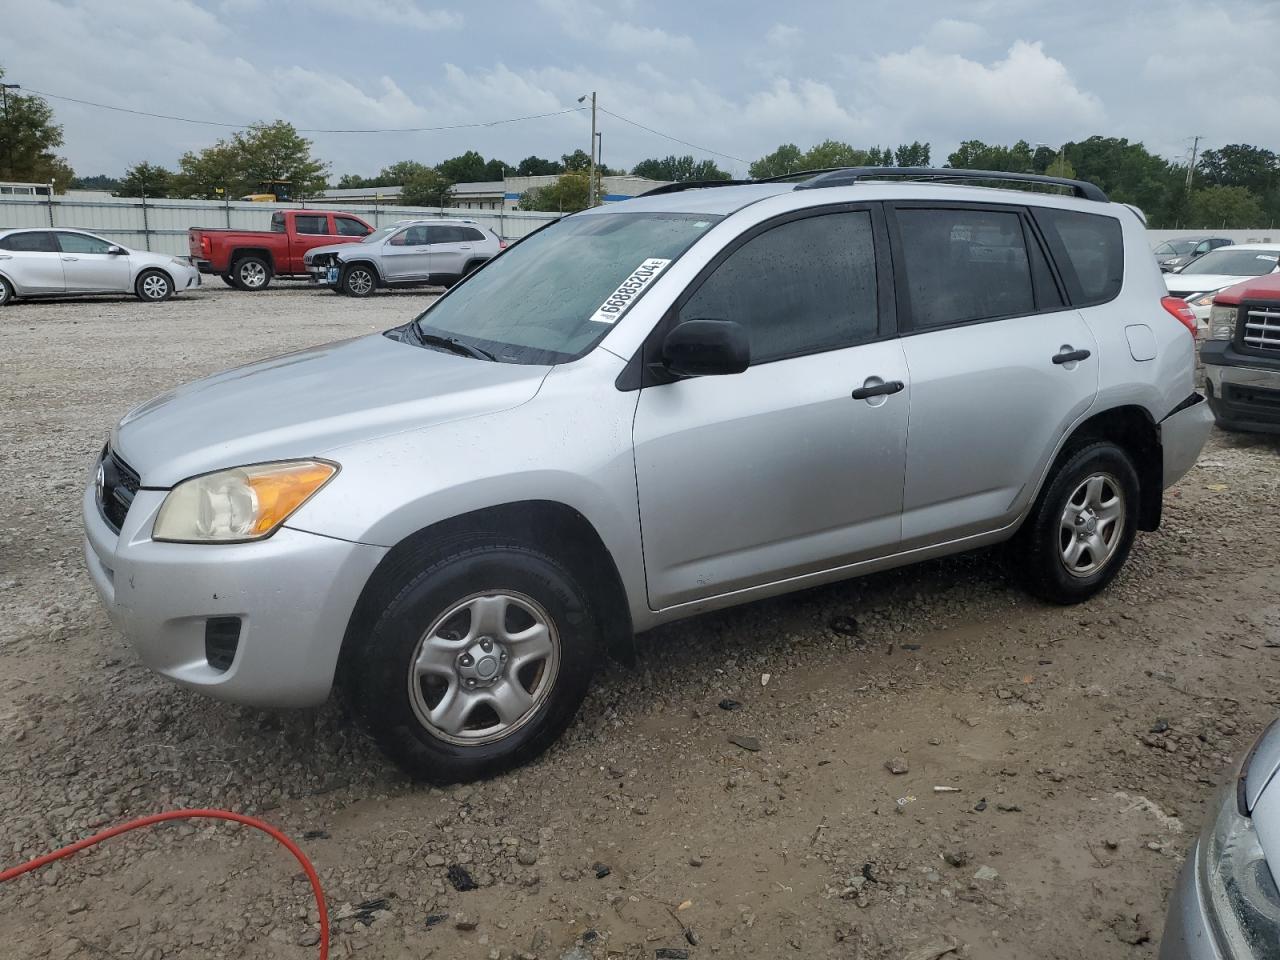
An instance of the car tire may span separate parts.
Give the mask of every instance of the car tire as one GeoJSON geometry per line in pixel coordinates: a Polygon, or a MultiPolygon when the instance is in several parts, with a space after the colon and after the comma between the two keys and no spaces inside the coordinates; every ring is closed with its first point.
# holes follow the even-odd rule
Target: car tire
{"type": "Polygon", "coordinates": [[[15,299],[13,287],[6,278],[0,276],[0,307],[8,305],[15,299]]]}
{"type": "Polygon", "coordinates": [[[1123,567],[1136,536],[1141,491],[1136,467],[1125,450],[1110,441],[1093,441],[1068,451],[1041,493],[1015,541],[1012,557],[1029,591],[1045,601],[1064,605],[1082,602],[1102,591],[1123,567]]]}
{"type": "Polygon", "coordinates": [[[227,273],[228,274],[220,274],[220,279],[229,287],[236,287],[235,279],[231,274],[227,273]]]}
{"type": "Polygon", "coordinates": [[[533,759],[551,745],[569,725],[587,693],[601,647],[596,620],[585,591],[565,566],[532,546],[496,536],[465,536],[412,553],[381,579],[373,597],[361,606],[370,612],[353,630],[344,653],[345,689],[358,718],[389,757],[414,778],[437,783],[463,782],[490,776],[533,759]]]}
{"type": "Polygon", "coordinates": [[[235,262],[232,269],[232,285],[238,289],[245,291],[256,292],[267,289],[273,277],[271,264],[260,256],[251,255],[242,257],[235,262]]]}
{"type": "Polygon", "coordinates": [[[361,264],[345,267],[340,280],[340,287],[342,292],[349,296],[360,298],[370,296],[377,287],[377,277],[372,267],[361,264]]]}
{"type": "Polygon", "coordinates": [[[138,277],[135,283],[135,295],[144,302],[153,303],[163,302],[173,296],[175,290],[173,280],[161,270],[152,269],[143,271],[138,277]]]}

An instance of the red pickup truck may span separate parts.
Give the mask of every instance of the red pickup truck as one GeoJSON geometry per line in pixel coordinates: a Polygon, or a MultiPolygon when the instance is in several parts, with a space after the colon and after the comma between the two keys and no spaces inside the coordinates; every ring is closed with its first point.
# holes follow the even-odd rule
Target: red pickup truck
{"type": "Polygon", "coordinates": [[[188,235],[190,256],[202,273],[217,274],[229,285],[242,290],[255,291],[266,289],[274,276],[307,276],[302,257],[313,247],[360,241],[375,229],[354,214],[315,210],[286,210],[273,213],[269,231],[248,231],[218,228],[190,228],[188,235]]]}

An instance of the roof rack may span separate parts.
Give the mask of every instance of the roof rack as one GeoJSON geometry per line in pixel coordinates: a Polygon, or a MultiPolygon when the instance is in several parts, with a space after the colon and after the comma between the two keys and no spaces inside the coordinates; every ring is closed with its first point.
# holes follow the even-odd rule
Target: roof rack
{"type": "Polygon", "coordinates": [[[765,182],[756,180],[700,180],[698,181],[680,181],[667,184],[647,191],[639,196],[655,196],[681,192],[692,189],[747,185],[765,182]]]}
{"type": "Polygon", "coordinates": [[[1033,184],[1067,188],[1075,197],[1100,202],[1108,202],[1107,194],[1094,184],[1079,180],[1024,173],[953,168],[883,167],[863,166],[798,172],[770,179],[778,181],[808,174],[812,177],[796,185],[797,190],[851,185],[860,181],[891,179],[903,179],[929,181],[990,181],[1033,184]]]}

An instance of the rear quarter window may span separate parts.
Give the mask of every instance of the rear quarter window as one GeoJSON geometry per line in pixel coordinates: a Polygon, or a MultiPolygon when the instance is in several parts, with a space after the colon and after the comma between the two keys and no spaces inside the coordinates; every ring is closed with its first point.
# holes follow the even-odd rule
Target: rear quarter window
{"type": "Polygon", "coordinates": [[[1118,295],[1123,284],[1124,256],[1121,224],[1114,217],[1053,208],[1033,208],[1033,216],[1048,240],[1073,305],[1078,307],[1106,303],[1118,295]]]}

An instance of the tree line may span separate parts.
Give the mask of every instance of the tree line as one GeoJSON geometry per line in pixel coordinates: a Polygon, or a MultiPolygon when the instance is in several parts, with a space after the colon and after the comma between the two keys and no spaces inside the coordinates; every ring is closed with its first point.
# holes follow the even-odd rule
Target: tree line
{"type": "MultiPolygon", "coordinates": [[[[1197,229],[1271,227],[1280,217],[1280,154],[1249,143],[1207,149],[1197,159],[1188,190],[1188,165],[1157,156],[1142,144],[1123,138],[1095,136],[1054,147],[1020,140],[1008,146],[967,139],[946,157],[945,167],[1031,173],[1082,179],[1098,184],[1114,200],[1142,208],[1151,227],[1197,229]]],[[[119,178],[102,175],[78,177],[57,150],[64,144],[62,126],[56,123],[52,109],[41,97],[11,90],[0,125],[0,180],[52,183],[58,193],[70,188],[107,190],[121,196],[223,199],[272,190],[271,185],[288,184],[294,198],[314,197],[330,183],[330,165],[314,155],[312,143],[287,122],[258,123],[198,151],[183,153],[175,170],[145,161],[133,165],[119,178]]],[[[522,194],[520,208],[572,212],[589,204],[591,156],[580,148],[556,160],[530,155],[514,165],[470,150],[435,164],[406,159],[386,166],[371,178],[351,173],[336,178],[335,187],[402,186],[401,204],[448,206],[454,184],[522,176],[555,176],[553,183],[522,194]]],[[[829,138],[805,150],[789,142],[749,164],[749,175],[756,179],[840,166],[924,167],[932,162],[929,142],[861,148],[829,138]]],[[[631,167],[631,174],[666,181],[686,182],[731,179],[716,163],[687,154],[645,159],[631,167]]],[[[627,172],[602,166],[597,169],[596,196],[605,195],[602,177],[627,172]]]]}

